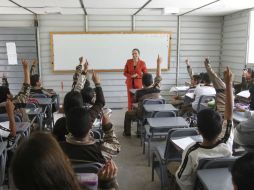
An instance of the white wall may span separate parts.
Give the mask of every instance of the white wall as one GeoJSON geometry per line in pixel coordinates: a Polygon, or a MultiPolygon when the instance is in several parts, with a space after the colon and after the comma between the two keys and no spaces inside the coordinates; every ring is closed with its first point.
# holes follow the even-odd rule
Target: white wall
{"type": "Polygon", "coordinates": [[[225,68],[226,66],[230,66],[231,69],[235,76],[235,81],[241,81],[242,69],[243,69],[245,64],[246,64],[247,44],[248,40],[248,28],[250,11],[248,10],[229,15],[224,17],[223,29],[222,46],[222,53],[221,57],[222,63],[222,68],[225,68]]]}
{"type": "MultiPolygon", "coordinates": [[[[181,58],[180,73],[179,77],[182,84],[186,81],[189,81],[184,62],[185,58],[188,57],[192,63],[195,70],[197,72],[203,71],[203,58],[209,56],[214,63],[214,66],[217,71],[219,64],[221,35],[222,17],[186,17],[188,16],[182,18],[181,38],[181,58]]],[[[85,22],[83,15],[65,16],[55,15],[53,16],[43,15],[39,17],[40,29],[40,42],[43,82],[46,87],[55,89],[62,94],[62,96],[69,90],[72,80],[72,74],[53,74],[51,64],[49,63],[50,59],[49,32],[54,31],[83,31],[85,22]],[[62,80],[64,83],[64,91],[61,93],[60,86],[62,80]]],[[[172,42],[170,70],[162,74],[163,79],[162,84],[162,94],[167,100],[169,97],[169,88],[176,83],[176,50],[177,16],[136,16],[136,31],[169,31],[173,32],[172,38],[172,42]]],[[[102,84],[107,103],[112,107],[120,107],[127,106],[127,97],[125,83],[125,79],[122,73],[101,73],[102,84]]],[[[88,31],[131,31],[131,16],[88,16],[88,31]]]]}
{"type": "MultiPolygon", "coordinates": [[[[221,41],[222,17],[208,17],[184,16],[181,20],[181,37],[180,64],[179,81],[182,85],[185,81],[189,81],[184,60],[188,57],[192,64],[195,72],[200,73],[198,72],[204,71],[203,62],[204,57],[209,56],[213,63],[215,70],[218,71],[219,63],[220,59],[221,41]]],[[[85,20],[83,15],[40,15],[39,20],[40,52],[41,57],[42,75],[43,83],[46,88],[53,88],[63,97],[65,93],[69,90],[72,82],[72,74],[58,74],[52,72],[52,66],[50,62],[50,39],[49,32],[56,31],[84,31],[85,25],[85,20]],[[61,89],[61,84],[62,80],[64,84],[64,89],[62,93],[61,89]]],[[[162,73],[163,80],[162,83],[162,94],[167,100],[169,97],[169,90],[171,86],[175,85],[176,81],[176,52],[177,16],[136,16],[136,31],[170,31],[173,33],[172,38],[171,51],[170,70],[162,73]]],[[[110,107],[122,107],[127,106],[127,97],[125,83],[125,79],[122,73],[100,73],[102,84],[106,100],[110,107]]],[[[131,16],[88,16],[88,27],[89,31],[131,31],[131,16]]],[[[2,26],[33,26],[33,15],[0,15],[0,20],[7,20],[2,22],[2,26]],[[12,22],[8,22],[11,18],[12,22]]]]}

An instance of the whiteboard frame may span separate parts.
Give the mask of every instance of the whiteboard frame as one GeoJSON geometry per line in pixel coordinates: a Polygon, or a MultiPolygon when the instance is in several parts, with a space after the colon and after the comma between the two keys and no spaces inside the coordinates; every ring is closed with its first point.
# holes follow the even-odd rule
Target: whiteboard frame
{"type": "MultiPolygon", "coordinates": [[[[80,31],[82,32],[49,32],[50,36],[50,45],[51,59],[50,59],[52,67],[52,71],[55,73],[60,73],[58,74],[74,72],[75,71],[75,67],[73,70],[65,70],[63,71],[59,70],[55,70],[54,65],[54,49],[53,38],[55,34],[74,34],[72,35],[81,34],[165,34],[169,35],[168,61],[167,68],[163,68],[160,70],[164,71],[168,71],[170,68],[170,56],[171,48],[172,32],[160,32],[148,31],[130,32],[109,32],[105,31],[97,32],[84,32],[80,31]]],[[[122,72],[125,70],[123,69],[111,69],[107,70],[94,70],[97,72],[122,72]]],[[[148,69],[148,71],[156,71],[156,69],[148,69]]]]}

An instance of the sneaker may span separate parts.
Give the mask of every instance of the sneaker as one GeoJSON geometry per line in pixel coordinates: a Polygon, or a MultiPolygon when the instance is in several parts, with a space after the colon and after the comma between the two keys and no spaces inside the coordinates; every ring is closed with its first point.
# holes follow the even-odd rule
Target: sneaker
{"type": "Polygon", "coordinates": [[[123,133],[122,135],[125,136],[130,137],[132,135],[124,132],[123,133]]]}

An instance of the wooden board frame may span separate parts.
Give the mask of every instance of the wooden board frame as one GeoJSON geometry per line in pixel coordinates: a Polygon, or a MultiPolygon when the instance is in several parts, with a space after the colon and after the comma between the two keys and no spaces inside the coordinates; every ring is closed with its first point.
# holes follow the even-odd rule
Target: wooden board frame
{"type": "MultiPolygon", "coordinates": [[[[53,73],[60,74],[68,73],[72,72],[72,74],[75,70],[75,68],[72,70],[58,71],[60,70],[54,70],[54,56],[53,45],[54,47],[53,40],[53,35],[56,34],[95,34],[167,34],[169,35],[169,39],[168,58],[168,66],[166,69],[162,69],[162,71],[166,71],[170,70],[170,63],[171,55],[170,57],[171,48],[172,32],[165,32],[151,31],[147,31],[129,32],[106,32],[108,31],[102,32],[104,31],[98,32],[85,32],[79,31],[81,32],[49,32],[50,36],[50,50],[51,56],[50,60],[51,60],[52,69],[53,73]]],[[[124,69],[112,69],[110,70],[94,70],[97,72],[123,72],[124,69]]],[[[147,69],[150,71],[156,71],[156,69],[147,69]]]]}

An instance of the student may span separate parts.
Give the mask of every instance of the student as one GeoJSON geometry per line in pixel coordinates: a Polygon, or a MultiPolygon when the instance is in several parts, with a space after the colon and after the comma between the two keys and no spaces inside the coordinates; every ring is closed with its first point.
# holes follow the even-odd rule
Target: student
{"type": "Polygon", "coordinates": [[[234,190],[253,190],[254,188],[254,183],[253,179],[254,173],[254,153],[248,153],[243,156],[237,159],[233,165],[231,171],[232,177],[232,181],[234,188],[234,190]]]}
{"type": "Polygon", "coordinates": [[[36,189],[39,190],[80,190],[80,187],[70,164],[63,152],[54,138],[49,134],[41,132],[36,132],[27,140],[23,141],[19,146],[17,150],[14,155],[11,165],[11,173],[12,173],[15,186],[20,190],[36,189]]]}
{"type": "MultiPolygon", "coordinates": [[[[118,140],[115,134],[113,126],[108,117],[104,116],[102,123],[102,129],[104,134],[103,137],[103,141],[99,142],[94,140],[90,133],[92,126],[89,121],[89,114],[86,108],[75,107],[66,115],[67,126],[69,133],[66,137],[66,142],[60,142],[61,147],[65,153],[73,163],[78,162],[76,163],[89,162],[98,162],[102,164],[106,164],[110,160],[113,155],[117,155],[120,151],[120,145],[118,140]]],[[[114,179],[111,179],[109,183],[112,183],[112,187],[117,186],[114,179]]]]}
{"type": "Polygon", "coordinates": [[[9,85],[7,77],[3,74],[2,81],[2,86],[4,86],[8,88],[9,88],[9,85]]]}
{"type": "Polygon", "coordinates": [[[210,62],[208,58],[206,58],[204,62],[205,66],[206,69],[210,79],[212,82],[214,89],[215,87],[216,93],[215,101],[216,103],[216,110],[222,115],[224,114],[225,106],[225,94],[224,92],[226,87],[225,84],[218,76],[214,71],[211,66],[210,62]]]}
{"type": "Polygon", "coordinates": [[[29,119],[24,109],[23,108],[27,102],[28,99],[30,94],[30,84],[29,65],[27,61],[27,60],[22,59],[21,63],[22,63],[24,75],[24,81],[21,89],[17,95],[13,97],[8,87],[0,87],[0,113],[6,113],[6,109],[5,108],[7,99],[10,99],[13,103],[15,106],[15,114],[19,114],[22,118],[22,121],[29,121],[29,119]]]}
{"type": "Polygon", "coordinates": [[[252,86],[254,77],[254,70],[250,68],[246,69],[244,69],[243,72],[242,76],[241,91],[246,90],[247,90],[252,86]]]}
{"type": "Polygon", "coordinates": [[[205,95],[206,96],[212,96],[216,94],[216,92],[214,88],[212,87],[211,82],[211,81],[208,74],[206,73],[204,73],[201,80],[202,80],[204,84],[202,85],[198,85],[195,90],[194,93],[194,99],[195,99],[193,103],[192,102],[192,107],[194,111],[197,111],[198,104],[201,96],[205,95]]]}
{"type": "Polygon", "coordinates": [[[191,88],[195,88],[200,82],[200,75],[198,74],[193,74],[193,71],[188,59],[186,59],[185,62],[187,66],[187,71],[191,79],[190,89],[191,88]]]}
{"type": "MultiPolygon", "coordinates": [[[[100,115],[105,104],[105,101],[102,89],[100,85],[100,80],[98,76],[95,72],[93,72],[92,79],[95,85],[96,99],[96,100],[93,106],[87,110],[89,114],[89,125],[93,126],[92,125],[95,119],[96,118],[100,115]]],[[[71,108],[76,107],[83,107],[83,101],[82,96],[79,91],[80,87],[81,89],[83,85],[78,82],[74,87],[74,88],[71,92],[67,93],[64,99],[64,111],[67,116],[71,108]]],[[[53,133],[59,141],[65,140],[65,135],[69,133],[68,132],[66,128],[66,117],[62,117],[56,121],[53,131],[53,133]]],[[[86,81],[82,80],[84,81],[80,83],[84,83],[86,81]]]]}
{"type": "MultiPolygon", "coordinates": [[[[232,121],[232,112],[233,108],[232,101],[232,75],[231,71],[227,68],[225,72],[226,94],[227,99],[226,100],[225,116],[224,117],[226,125],[226,131],[224,136],[222,139],[218,139],[219,134],[221,133],[222,127],[222,119],[219,113],[213,110],[209,109],[203,110],[198,113],[197,120],[197,124],[199,132],[203,138],[203,142],[193,143],[187,146],[183,153],[182,160],[181,164],[177,171],[175,175],[177,183],[181,189],[186,190],[192,190],[196,179],[196,171],[198,163],[201,158],[219,157],[224,157],[232,155],[232,149],[226,144],[231,135],[232,121]]],[[[172,170],[171,173],[175,173],[172,170]]]]}
{"type": "Polygon", "coordinates": [[[153,83],[153,79],[152,74],[148,73],[143,74],[142,78],[143,88],[139,90],[137,90],[135,96],[136,96],[135,101],[136,102],[138,102],[138,108],[130,111],[127,111],[125,114],[124,125],[124,129],[123,136],[131,136],[131,121],[136,119],[142,117],[143,100],[146,99],[157,99],[161,97],[160,94],[160,87],[159,87],[161,79],[161,72],[160,65],[162,61],[161,57],[158,56],[157,61],[157,68],[156,77],[153,83]]]}

